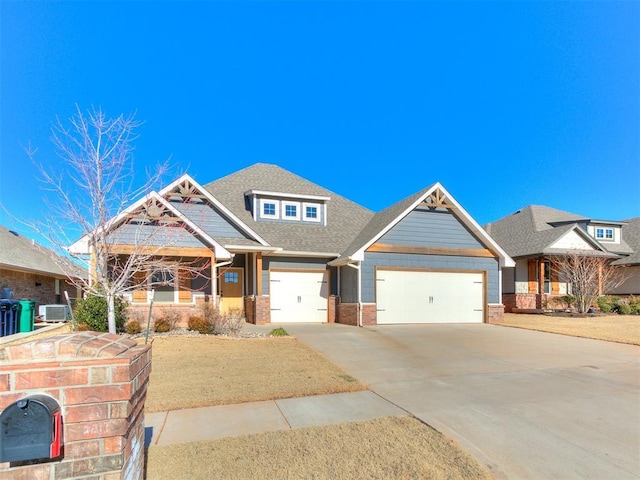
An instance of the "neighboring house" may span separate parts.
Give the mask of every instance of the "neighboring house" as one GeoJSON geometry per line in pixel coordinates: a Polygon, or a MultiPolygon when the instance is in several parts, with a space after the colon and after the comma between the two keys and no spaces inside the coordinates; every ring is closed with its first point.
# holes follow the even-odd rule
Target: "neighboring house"
{"type": "MultiPolygon", "coordinates": [[[[116,253],[124,255],[131,251],[134,238],[148,238],[156,254],[191,262],[206,261],[205,277],[193,278],[181,272],[179,262],[159,292],[156,282],[137,283],[129,297],[133,305],[147,305],[155,284],[154,304],[180,305],[188,309],[203,301],[216,300],[223,312],[233,309],[243,309],[248,321],[256,323],[338,322],[356,325],[444,322],[481,322],[500,319],[502,315],[500,275],[502,267],[512,267],[515,263],[440,184],[436,184],[376,214],[351,201],[275,165],[257,164],[202,186],[186,174],[159,192],[146,196],[110,222],[111,238],[116,253]],[[151,228],[162,224],[162,234],[140,234],[142,230],[151,228]]],[[[91,251],[85,238],[71,246],[74,251],[91,251]]]]}
{"type": "Polygon", "coordinates": [[[503,303],[507,312],[517,309],[542,309],[551,297],[569,294],[571,288],[551,267],[553,257],[575,253],[587,256],[599,256],[612,259],[612,264],[632,267],[627,272],[631,277],[615,291],[602,293],[640,294],[640,218],[624,221],[597,220],[543,206],[531,205],[495,222],[486,225],[485,229],[516,262],[516,269],[504,271],[503,278],[503,303]]]}
{"type": "Polygon", "coordinates": [[[33,241],[21,235],[16,231],[0,226],[0,288],[6,288],[12,291],[15,299],[30,299],[36,301],[36,307],[41,304],[59,304],[64,302],[63,291],[67,291],[70,298],[75,299],[78,295],[77,289],[68,283],[66,274],[59,266],[62,260],[51,251],[42,247],[33,241]],[[58,257],[58,261],[53,260],[58,257]]]}

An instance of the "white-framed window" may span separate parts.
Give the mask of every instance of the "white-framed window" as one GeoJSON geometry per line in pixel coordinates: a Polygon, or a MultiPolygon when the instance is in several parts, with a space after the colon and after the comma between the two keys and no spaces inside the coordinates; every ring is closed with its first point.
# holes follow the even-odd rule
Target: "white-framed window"
{"type": "Polygon", "coordinates": [[[260,204],[260,218],[266,218],[275,219],[279,218],[279,201],[275,200],[267,199],[261,199],[260,204]]]}
{"type": "Polygon", "coordinates": [[[282,201],[282,211],[283,209],[282,219],[287,220],[300,220],[300,206],[299,202],[282,201]]]}
{"type": "Polygon", "coordinates": [[[614,235],[613,228],[596,228],[596,239],[601,240],[607,240],[611,241],[614,240],[614,235]]]}
{"type": "Polygon", "coordinates": [[[304,202],[303,205],[303,217],[304,221],[317,222],[321,222],[321,213],[320,208],[322,207],[318,204],[312,203],[308,203],[304,202]]]}

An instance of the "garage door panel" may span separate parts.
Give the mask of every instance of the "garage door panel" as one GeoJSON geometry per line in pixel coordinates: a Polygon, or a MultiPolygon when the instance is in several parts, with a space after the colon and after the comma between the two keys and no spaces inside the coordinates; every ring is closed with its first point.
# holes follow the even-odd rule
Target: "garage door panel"
{"type": "Polygon", "coordinates": [[[378,269],[376,276],[377,324],[415,323],[482,323],[484,319],[484,275],[480,272],[437,272],[406,270],[390,270],[378,269]]]}
{"type": "Polygon", "coordinates": [[[270,279],[271,323],[303,323],[307,322],[320,323],[327,321],[328,283],[326,272],[303,272],[271,271],[270,279]]]}

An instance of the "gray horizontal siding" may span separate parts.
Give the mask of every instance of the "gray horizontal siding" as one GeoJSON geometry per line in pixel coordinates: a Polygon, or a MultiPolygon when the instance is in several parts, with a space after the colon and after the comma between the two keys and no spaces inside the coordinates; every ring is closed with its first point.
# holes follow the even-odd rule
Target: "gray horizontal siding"
{"type": "Polygon", "coordinates": [[[182,228],[176,227],[164,227],[140,225],[128,224],[124,224],[108,235],[108,241],[115,244],[132,245],[166,246],[177,247],[203,247],[207,246],[190,232],[182,228]]]}
{"type": "Polygon", "coordinates": [[[343,303],[353,303],[357,302],[357,269],[350,267],[344,266],[340,268],[340,301],[343,303]]]}
{"type": "Polygon", "coordinates": [[[389,231],[378,240],[379,243],[430,247],[463,248],[477,249],[484,247],[451,212],[429,211],[418,209],[411,212],[389,231]]]}
{"type": "MultiPolygon", "coordinates": [[[[499,264],[497,259],[477,257],[443,256],[429,255],[374,253],[365,253],[365,260],[362,265],[362,302],[375,302],[375,267],[396,267],[462,270],[487,271],[487,292],[488,303],[501,303],[499,292],[499,264]]],[[[342,289],[346,286],[343,282],[342,289]]]]}
{"type": "MultiPolygon", "coordinates": [[[[265,257],[263,260],[262,281],[263,289],[263,294],[269,294],[269,268],[294,269],[327,269],[326,259],[295,257],[280,258],[278,257],[265,257]]],[[[334,294],[336,273],[331,271],[331,294],[334,294]]]]}
{"type": "Polygon", "coordinates": [[[203,204],[195,204],[176,202],[171,204],[208,234],[213,237],[242,238],[250,238],[239,229],[225,217],[216,208],[203,204]]]}

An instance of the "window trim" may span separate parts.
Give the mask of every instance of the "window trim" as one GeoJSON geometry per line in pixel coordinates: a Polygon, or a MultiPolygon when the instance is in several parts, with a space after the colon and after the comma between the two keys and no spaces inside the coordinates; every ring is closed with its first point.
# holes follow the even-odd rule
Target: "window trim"
{"type": "Polygon", "coordinates": [[[615,240],[615,235],[614,228],[606,227],[595,227],[595,238],[599,241],[607,241],[611,242],[615,240]]]}
{"type": "Polygon", "coordinates": [[[309,222],[321,223],[321,204],[308,202],[303,202],[302,206],[303,212],[303,220],[309,222]],[[316,212],[317,216],[315,218],[307,215],[307,209],[308,207],[316,208],[316,212]]]}
{"type": "Polygon", "coordinates": [[[268,199],[260,199],[260,218],[269,219],[279,219],[280,217],[279,212],[280,214],[280,203],[278,200],[268,199]],[[273,215],[265,213],[264,208],[268,204],[273,204],[275,208],[275,212],[273,215]]]}
{"type": "Polygon", "coordinates": [[[282,206],[282,217],[281,215],[282,220],[291,221],[300,221],[300,202],[290,201],[286,201],[284,200],[281,202],[282,206]],[[295,207],[295,216],[287,216],[286,211],[287,207],[295,207]]]}

